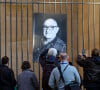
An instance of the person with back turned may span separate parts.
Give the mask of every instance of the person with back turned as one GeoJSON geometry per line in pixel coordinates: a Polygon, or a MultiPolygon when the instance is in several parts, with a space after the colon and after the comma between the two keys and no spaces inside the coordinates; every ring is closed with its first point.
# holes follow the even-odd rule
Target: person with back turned
{"type": "Polygon", "coordinates": [[[78,62],[79,66],[83,67],[83,74],[84,72],[83,77],[83,84],[85,89],[86,87],[86,90],[100,90],[100,58],[99,53],[100,51],[99,50],[95,48],[95,49],[92,50],[92,52],[91,57],[87,57],[86,55],[78,55],[77,60],[77,64],[78,62]]]}
{"type": "Polygon", "coordinates": [[[24,61],[22,64],[21,69],[22,67],[22,72],[23,73],[19,74],[18,79],[18,90],[39,90],[40,89],[39,84],[39,83],[35,74],[31,69],[31,65],[30,65],[29,61],[24,61]]]}
{"type": "MultiPolygon", "coordinates": [[[[66,86],[73,82],[76,82],[79,86],[81,83],[81,81],[80,76],[76,68],[73,66],[69,64],[69,55],[66,53],[62,53],[61,56],[62,59],[60,65],[60,71],[58,67],[54,68],[51,73],[49,80],[49,83],[48,83],[51,88],[53,88],[57,87],[58,90],[65,90],[65,84],[66,86]],[[61,74],[62,72],[63,79],[64,77],[64,83],[62,78],[61,75],[61,74]],[[61,71],[61,73],[59,72],[61,71]]],[[[69,88],[67,89],[69,90],[69,88]]],[[[75,88],[74,90],[76,90],[75,88]]]]}
{"type": "Polygon", "coordinates": [[[50,75],[50,74],[53,69],[54,68],[59,65],[59,62],[57,56],[56,58],[57,54],[57,50],[54,48],[48,48],[50,49],[46,51],[41,55],[39,61],[41,65],[43,70],[42,83],[43,90],[51,90],[51,89],[48,84],[49,79],[50,75]],[[46,57],[45,55],[45,52],[47,52],[48,53],[46,57]]]}
{"type": "Polygon", "coordinates": [[[3,56],[5,57],[2,57],[1,61],[0,70],[0,90],[14,90],[15,85],[16,87],[16,82],[13,70],[8,67],[9,62],[9,58],[7,56],[3,56]]]}

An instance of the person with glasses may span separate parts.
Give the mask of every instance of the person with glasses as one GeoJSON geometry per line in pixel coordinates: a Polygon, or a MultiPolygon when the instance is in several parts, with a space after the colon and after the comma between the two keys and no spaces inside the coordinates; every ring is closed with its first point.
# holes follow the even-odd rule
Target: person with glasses
{"type": "Polygon", "coordinates": [[[43,33],[45,40],[44,38],[43,44],[45,45],[51,42],[55,39],[57,34],[59,30],[59,28],[56,21],[54,19],[50,18],[48,19],[44,22],[43,29],[43,33]]]}
{"type": "Polygon", "coordinates": [[[64,41],[59,37],[58,36],[59,30],[60,32],[60,26],[59,28],[58,24],[56,20],[52,18],[49,18],[45,20],[43,24],[43,38],[41,38],[41,44],[39,44],[43,47],[35,49],[34,52],[35,52],[33,56],[33,58],[36,62],[36,59],[39,60],[39,56],[46,50],[50,48],[55,48],[59,53],[66,52],[66,45],[64,41]]]}

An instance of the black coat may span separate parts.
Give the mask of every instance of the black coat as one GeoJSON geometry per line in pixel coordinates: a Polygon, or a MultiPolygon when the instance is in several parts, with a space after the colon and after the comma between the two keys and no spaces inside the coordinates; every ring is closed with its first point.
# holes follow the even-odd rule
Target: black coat
{"type": "Polygon", "coordinates": [[[94,86],[92,85],[96,86],[100,86],[100,56],[96,57],[88,57],[84,60],[80,57],[78,57],[77,62],[81,67],[83,67],[84,78],[83,81],[84,86],[87,86],[85,87],[90,86],[94,86]]]}
{"type": "Polygon", "coordinates": [[[6,66],[4,65],[0,65],[0,90],[14,90],[15,84],[16,86],[16,81],[14,76],[14,72],[6,66]]]}
{"type": "Polygon", "coordinates": [[[50,75],[50,74],[53,69],[54,68],[59,65],[59,60],[55,57],[51,55],[49,57],[47,54],[48,50],[45,51],[45,52],[40,55],[39,61],[42,67],[43,71],[42,82],[42,86],[43,90],[51,90],[51,89],[48,84],[49,79],[50,75]]]}

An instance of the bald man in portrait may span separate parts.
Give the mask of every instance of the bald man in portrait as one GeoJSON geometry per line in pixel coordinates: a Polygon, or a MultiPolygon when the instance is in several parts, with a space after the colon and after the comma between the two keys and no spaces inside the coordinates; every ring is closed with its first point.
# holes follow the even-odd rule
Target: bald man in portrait
{"type": "Polygon", "coordinates": [[[43,23],[42,32],[43,36],[39,38],[40,41],[39,42],[37,41],[39,44],[39,46],[36,46],[38,47],[33,50],[34,51],[33,54],[33,60],[38,61],[39,59],[39,57],[41,54],[42,53],[46,50],[50,49],[48,48],[53,48],[57,49],[57,50],[59,53],[66,52],[66,44],[59,36],[58,38],[58,34],[60,30],[60,28],[57,22],[54,18],[49,18],[45,19],[43,23]]]}

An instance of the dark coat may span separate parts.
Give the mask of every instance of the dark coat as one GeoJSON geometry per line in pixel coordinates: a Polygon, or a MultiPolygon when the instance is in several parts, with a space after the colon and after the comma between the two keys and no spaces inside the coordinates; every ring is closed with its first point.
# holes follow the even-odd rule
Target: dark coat
{"type": "Polygon", "coordinates": [[[78,57],[77,62],[81,67],[83,67],[84,74],[84,78],[83,81],[84,87],[93,86],[100,86],[100,56],[96,57],[88,57],[84,60],[81,59],[83,58],[78,57]]]}
{"type": "Polygon", "coordinates": [[[16,81],[14,76],[14,72],[11,70],[13,69],[9,69],[8,66],[2,65],[0,65],[0,90],[14,90],[15,84],[16,86],[16,81]]]}
{"type": "Polygon", "coordinates": [[[42,67],[43,71],[42,84],[43,90],[51,90],[51,89],[48,84],[49,79],[50,75],[50,74],[53,69],[54,68],[59,65],[59,60],[55,57],[51,55],[49,57],[47,54],[48,49],[47,51],[46,51],[40,55],[39,61],[42,67]]]}
{"type": "Polygon", "coordinates": [[[34,72],[30,70],[24,70],[18,77],[18,90],[39,90],[39,84],[34,72]]]}

